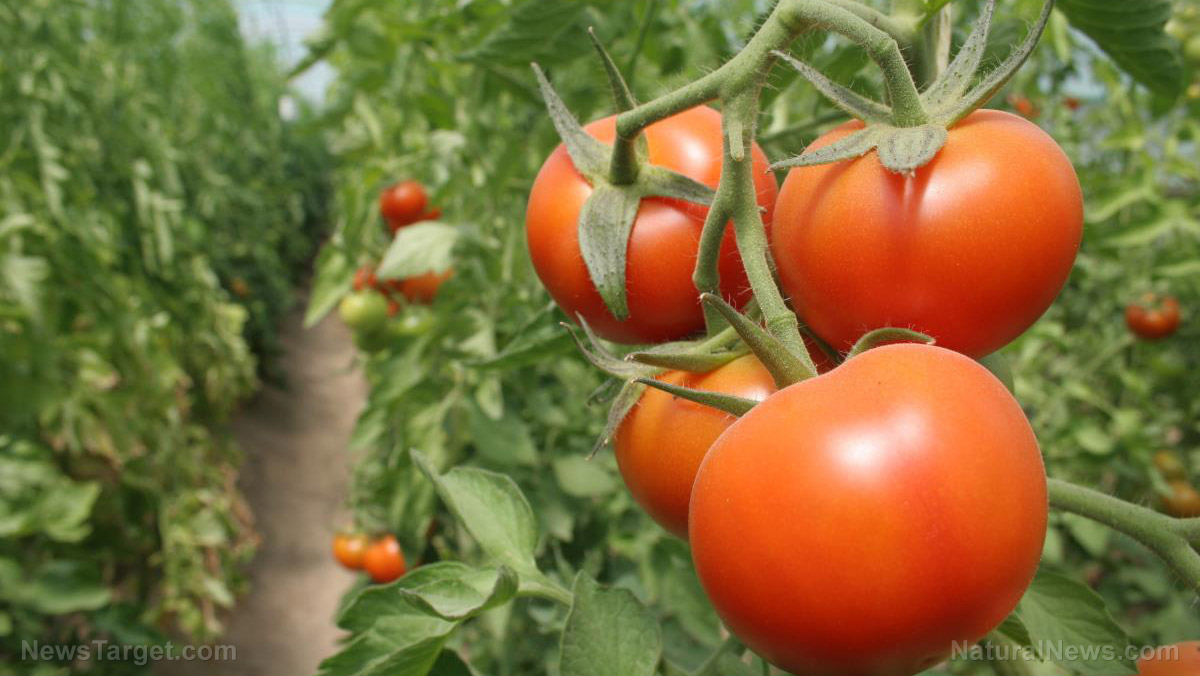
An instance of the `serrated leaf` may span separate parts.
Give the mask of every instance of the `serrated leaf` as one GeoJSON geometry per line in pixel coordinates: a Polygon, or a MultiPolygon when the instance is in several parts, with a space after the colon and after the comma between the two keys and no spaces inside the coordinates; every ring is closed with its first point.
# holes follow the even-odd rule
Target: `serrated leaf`
{"type": "Polygon", "coordinates": [[[458,227],[436,221],[428,221],[402,228],[398,231],[383,258],[376,272],[379,279],[391,279],[412,277],[434,272],[443,272],[453,267],[453,250],[461,235],[461,231],[458,227]]]}
{"type": "Polygon", "coordinates": [[[527,499],[512,479],[508,476],[472,467],[457,467],[440,476],[434,467],[420,453],[413,451],[413,460],[434,483],[439,495],[456,518],[471,534],[486,553],[497,562],[507,565],[522,576],[540,577],[534,556],[538,536],[536,519],[527,499]]]}
{"type": "Polygon", "coordinates": [[[320,666],[320,676],[426,676],[437,659],[448,636],[457,625],[427,617],[389,617],[380,619],[373,627],[357,636],[335,655],[323,661],[320,666]]]}
{"type": "Polygon", "coordinates": [[[1186,84],[1185,69],[1180,53],[1171,39],[1164,33],[1164,27],[1172,13],[1172,0],[1059,0],[1057,5],[1073,26],[1087,35],[1121,68],[1146,87],[1159,94],[1173,99],[1181,94],[1186,84]]]}
{"type": "Polygon", "coordinates": [[[1117,676],[1136,673],[1133,662],[1125,657],[1129,639],[1108,611],[1102,598],[1080,581],[1052,571],[1041,569],[1019,604],[1017,611],[1034,644],[1044,646],[1042,658],[1056,662],[1081,676],[1117,676]],[[1051,652],[1050,647],[1063,647],[1051,652]]]}
{"type": "Polygon", "coordinates": [[[498,63],[514,65],[549,59],[561,61],[580,52],[573,49],[563,50],[564,46],[576,45],[581,49],[586,49],[586,42],[582,33],[576,37],[573,32],[581,29],[580,23],[587,4],[575,1],[547,2],[543,0],[527,0],[511,10],[506,21],[482,40],[478,47],[466,53],[463,58],[477,62],[493,64],[498,63]]]}
{"type": "Polygon", "coordinates": [[[574,600],[563,630],[560,663],[561,676],[653,676],[662,653],[661,629],[654,617],[627,589],[603,589],[586,573],[580,572],[573,587],[574,600]]]}
{"type": "Polygon", "coordinates": [[[92,565],[76,561],[54,561],[45,565],[39,570],[30,584],[19,591],[22,603],[47,614],[57,615],[80,611],[95,610],[109,604],[112,592],[103,583],[99,570],[92,565]]]}
{"type": "Polygon", "coordinates": [[[417,569],[394,584],[393,588],[403,599],[412,603],[417,608],[446,620],[461,621],[508,601],[516,594],[518,581],[514,571],[502,566],[496,569],[475,569],[458,562],[438,562],[417,569]],[[413,577],[417,571],[423,571],[423,575],[413,577]]]}

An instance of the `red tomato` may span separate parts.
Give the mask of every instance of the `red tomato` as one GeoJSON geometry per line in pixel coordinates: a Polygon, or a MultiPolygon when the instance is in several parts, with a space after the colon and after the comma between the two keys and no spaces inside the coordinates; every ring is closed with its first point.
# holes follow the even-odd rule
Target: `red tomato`
{"type": "Polygon", "coordinates": [[[1026,118],[1031,120],[1037,118],[1039,113],[1036,107],[1029,98],[1023,95],[1015,94],[1009,96],[1009,102],[1019,114],[1026,118]]]}
{"type": "Polygon", "coordinates": [[[405,180],[392,185],[381,193],[379,201],[380,212],[382,216],[389,224],[392,230],[416,222],[425,211],[428,199],[423,187],[419,182],[412,180],[405,180]]]}
{"type": "Polygon", "coordinates": [[[1159,647],[1155,650],[1154,654],[1138,661],[1139,676],[1197,676],[1200,672],[1200,641],[1187,641],[1168,646],[1159,647]]]}
{"type": "Polygon", "coordinates": [[[1168,481],[1168,485],[1171,491],[1169,495],[1162,497],[1163,508],[1168,514],[1180,518],[1187,518],[1200,517],[1200,492],[1185,479],[1173,479],[1168,481]]]}
{"type": "Polygon", "coordinates": [[[827,676],[908,676],[941,661],[950,653],[954,641],[977,641],[1005,619],[1032,580],[1040,558],[1047,520],[1046,478],[1037,442],[1020,406],[1002,384],[977,362],[947,349],[919,344],[896,344],[872,349],[823,375],[782,389],[735,422],[715,443],[697,473],[690,508],[689,537],[700,582],[730,630],[775,665],[789,672],[827,676]]]}
{"type": "Polygon", "coordinates": [[[1180,306],[1176,298],[1169,296],[1160,298],[1154,294],[1145,294],[1139,303],[1132,303],[1125,308],[1125,322],[1132,333],[1145,340],[1158,340],[1176,333],[1181,321],[1180,306]]]}
{"type": "Polygon", "coordinates": [[[397,281],[392,287],[411,302],[426,304],[432,303],[441,285],[453,276],[453,270],[448,270],[441,272],[432,272],[397,281]]]}
{"type": "Polygon", "coordinates": [[[370,266],[363,266],[356,271],[352,286],[355,291],[362,291],[368,289],[373,289],[378,288],[378,282],[375,274],[370,266]]]}
{"type": "Polygon", "coordinates": [[[376,583],[388,583],[400,578],[406,571],[406,563],[398,542],[394,536],[387,535],[380,538],[369,545],[364,554],[363,567],[376,583]]]}
{"type": "MultiPolygon", "coordinates": [[[[674,534],[686,539],[688,506],[695,475],[705,454],[716,439],[737,418],[726,413],[649,387],[618,428],[614,441],[615,454],[622,475],[633,497],[655,521],[674,534]]],[[[746,354],[704,375],[670,370],[657,378],[669,384],[722,393],[760,401],[776,390],[773,378],[755,356],[746,354]]]]}
{"type": "MultiPolygon", "coordinates": [[[[1082,200],[1079,183],[1067,157],[1045,132],[1022,118],[996,110],[976,111],[950,130],[948,143],[930,163],[907,176],[885,170],[875,153],[833,164],[793,169],[782,187],[772,234],[774,255],[784,289],[808,326],[837,349],[846,351],[868,330],[888,326],[910,328],[935,336],[939,345],[979,358],[997,350],[1024,332],[1053,301],[1068,276],[1082,237],[1082,200]]],[[[852,121],[823,136],[812,147],[823,147],[862,126],[852,121]]]]}
{"type": "Polygon", "coordinates": [[[348,569],[355,570],[362,570],[364,563],[364,555],[368,545],[366,536],[359,534],[351,534],[339,533],[333,538],[332,548],[335,559],[342,565],[348,569]]]}
{"type": "Polygon", "coordinates": [[[1065,97],[1063,100],[1063,104],[1068,110],[1072,111],[1076,111],[1081,107],[1082,103],[1079,98],[1073,97],[1065,97]]]}
{"type": "MultiPolygon", "coordinates": [[[[652,343],[684,338],[703,328],[703,314],[692,278],[701,230],[708,208],[680,200],[657,198],[643,199],[629,239],[626,282],[630,316],[621,322],[609,313],[591,281],[581,253],[578,238],[578,219],[582,207],[593,188],[575,169],[562,144],[546,160],[533,184],[526,214],[527,237],[534,267],[552,297],[573,320],[579,313],[602,338],[625,343],[652,343]]],[[[722,151],[721,115],[710,107],[697,107],[651,125],[645,131],[650,163],[673,170],[716,188],[721,173],[722,151]]],[[[719,267],[722,295],[738,307],[750,297],[748,282],[739,258],[731,224],[721,247],[719,267]]],[[[766,210],[764,221],[769,224],[778,188],[761,149],[754,145],[752,154],[758,201],[766,210]]],[[[615,117],[608,117],[586,125],[587,132],[607,144],[615,139],[615,117]]]]}

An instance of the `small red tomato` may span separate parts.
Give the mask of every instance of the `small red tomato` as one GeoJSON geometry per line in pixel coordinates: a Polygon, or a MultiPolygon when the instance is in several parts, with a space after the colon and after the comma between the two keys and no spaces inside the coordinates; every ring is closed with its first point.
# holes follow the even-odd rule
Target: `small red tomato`
{"type": "Polygon", "coordinates": [[[339,533],[333,539],[332,548],[335,559],[347,569],[356,570],[362,570],[364,563],[364,557],[368,544],[367,536],[360,534],[353,534],[339,533]]]}
{"type": "Polygon", "coordinates": [[[373,289],[378,287],[377,279],[373,269],[369,266],[363,266],[356,271],[353,282],[353,289],[356,291],[362,291],[366,289],[373,289]]]}
{"type": "Polygon", "coordinates": [[[1200,641],[1187,641],[1168,646],[1157,647],[1152,655],[1141,659],[1137,663],[1139,676],[1195,676],[1200,675],[1200,641]]]}
{"type": "MultiPolygon", "coordinates": [[[[686,539],[688,509],[692,485],[701,462],[715,440],[737,419],[733,415],[652,388],[648,388],[618,428],[614,440],[614,447],[619,469],[633,497],[655,521],[677,536],[686,539]]],[[[707,373],[697,374],[680,371],[667,371],[657,379],[669,384],[761,401],[776,390],[774,380],[757,358],[747,354],[707,373]]]]}
{"type": "Polygon", "coordinates": [[[393,229],[416,222],[425,211],[428,199],[425,190],[419,182],[412,180],[405,180],[392,185],[381,193],[379,201],[380,213],[393,229]]]}
{"type": "Polygon", "coordinates": [[[1021,408],[1002,383],[977,362],[951,350],[919,344],[895,344],[869,350],[821,376],[781,389],[734,422],[715,442],[702,463],[693,486],[689,517],[689,539],[698,576],[715,609],[734,635],[773,664],[791,673],[827,676],[909,676],[944,660],[956,642],[975,642],[999,625],[1017,604],[1036,573],[1044,542],[1048,508],[1046,478],[1036,438],[1021,408]]]}
{"type": "Polygon", "coordinates": [[[1067,109],[1071,111],[1075,111],[1079,109],[1082,104],[1079,98],[1073,97],[1068,96],[1063,99],[1063,104],[1067,109]]]}
{"type": "Polygon", "coordinates": [[[1174,334],[1179,327],[1181,319],[1180,306],[1176,298],[1172,296],[1159,297],[1153,293],[1144,294],[1139,303],[1130,303],[1125,310],[1125,319],[1129,330],[1139,337],[1146,340],[1158,340],[1174,334]]]}
{"type": "Polygon", "coordinates": [[[1026,96],[1018,94],[1009,95],[1009,102],[1017,112],[1026,118],[1032,120],[1038,117],[1039,112],[1034,104],[1026,96]]]}
{"type": "Polygon", "coordinates": [[[396,288],[405,298],[414,303],[428,304],[432,303],[441,285],[453,276],[453,270],[447,270],[442,272],[432,272],[402,280],[396,288]]]}
{"type": "Polygon", "coordinates": [[[406,571],[406,563],[398,542],[394,536],[388,534],[378,539],[367,547],[363,559],[363,567],[376,583],[388,583],[400,578],[406,571]]]}
{"type": "Polygon", "coordinates": [[[1180,518],[1187,518],[1200,517],[1200,492],[1185,479],[1175,479],[1167,481],[1170,489],[1170,494],[1162,497],[1163,510],[1173,516],[1180,518]]]}

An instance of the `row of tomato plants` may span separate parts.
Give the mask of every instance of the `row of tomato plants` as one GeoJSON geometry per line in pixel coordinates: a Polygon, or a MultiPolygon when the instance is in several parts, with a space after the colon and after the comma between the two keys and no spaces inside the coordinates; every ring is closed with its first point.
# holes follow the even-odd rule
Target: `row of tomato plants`
{"type": "MultiPolygon", "coordinates": [[[[244,42],[235,10],[225,0],[119,0],[101,3],[40,0],[6,5],[0,12],[4,64],[0,69],[0,125],[6,139],[0,162],[0,419],[0,673],[62,673],[73,661],[61,652],[49,661],[24,660],[26,645],[82,645],[98,639],[125,644],[162,643],[171,635],[205,641],[221,633],[220,613],[246,585],[245,566],[256,549],[251,517],[236,484],[241,455],[225,429],[231,409],[254,391],[277,350],[276,323],[294,299],[294,287],[315,250],[324,219],[327,154],[320,138],[281,118],[279,104],[288,87],[274,54],[244,42]]],[[[91,664],[91,672],[137,668],[117,661],[91,664]]]]}

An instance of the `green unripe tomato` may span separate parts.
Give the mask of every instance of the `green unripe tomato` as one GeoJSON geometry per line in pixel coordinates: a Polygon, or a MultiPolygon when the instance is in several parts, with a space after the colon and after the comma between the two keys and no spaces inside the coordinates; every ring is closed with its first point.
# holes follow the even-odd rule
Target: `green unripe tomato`
{"type": "Polygon", "coordinates": [[[357,333],[365,333],[377,331],[383,327],[387,319],[387,301],[382,295],[374,291],[361,291],[349,294],[342,300],[339,306],[339,313],[344,323],[357,333]]]}
{"type": "Polygon", "coordinates": [[[427,307],[415,305],[410,305],[403,311],[401,315],[393,319],[389,325],[388,330],[391,335],[400,337],[417,336],[427,333],[432,327],[434,323],[434,316],[432,311],[427,307]]]}

